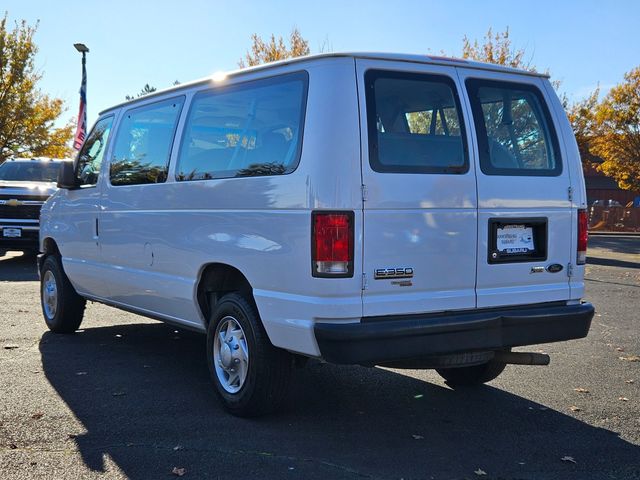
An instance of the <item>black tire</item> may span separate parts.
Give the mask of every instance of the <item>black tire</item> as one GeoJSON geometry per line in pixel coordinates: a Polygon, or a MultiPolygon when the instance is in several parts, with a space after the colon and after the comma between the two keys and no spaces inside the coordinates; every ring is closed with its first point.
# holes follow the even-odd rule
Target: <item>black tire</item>
{"type": "Polygon", "coordinates": [[[506,363],[493,360],[483,364],[465,367],[449,368],[445,368],[437,369],[437,373],[444,378],[447,384],[452,387],[477,386],[488,382],[498,377],[505,370],[506,363]]]}
{"type": "Polygon", "coordinates": [[[86,302],[84,298],[77,294],[63,270],[61,263],[58,257],[51,255],[44,260],[41,272],[41,285],[40,289],[42,310],[46,325],[52,331],[56,333],[73,333],[78,329],[82,321],[86,302]],[[55,298],[53,301],[51,296],[52,280],[55,291],[55,298]]]}
{"type": "MultiPolygon", "coordinates": [[[[293,355],[272,345],[261,322],[256,307],[241,295],[236,293],[230,293],[219,299],[209,322],[207,338],[207,361],[211,377],[215,385],[217,393],[225,408],[234,415],[241,417],[254,417],[271,413],[279,407],[286,395],[293,367],[293,355]],[[227,351],[226,360],[229,365],[233,360],[246,366],[238,369],[246,368],[246,374],[243,381],[239,381],[237,385],[227,387],[240,389],[232,393],[223,385],[222,380],[231,380],[233,374],[227,371],[223,361],[225,357],[222,353],[218,355],[220,362],[216,370],[216,345],[218,325],[222,328],[234,320],[243,330],[238,334],[245,339],[240,349],[234,344],[227,351]],[[229,352],[241,351],[246,347],[246,364],[239,359],[231,360],[229,352]]],[[[222,341],[218,341],[220,351],[225,348],[222,341]]],[[[231,335],[229,345],[238,340],[231,335]]]]}

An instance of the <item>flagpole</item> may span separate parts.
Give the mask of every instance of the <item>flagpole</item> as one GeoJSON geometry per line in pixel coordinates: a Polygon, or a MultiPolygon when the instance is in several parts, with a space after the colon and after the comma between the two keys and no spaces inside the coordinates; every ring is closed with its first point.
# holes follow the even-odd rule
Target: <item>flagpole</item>
{"type": "Polygon", "coordinates": [[[73,145],[76,150],[79,150],[84,142],[87,131],[87,111],[86,88],[87,75],[86,74],[86,54],[90,51],[83,43],[76,43],[74,46],[76,50],[82,54],[82,78],[80,92],[80,101],[76,132],[73,145]]]}

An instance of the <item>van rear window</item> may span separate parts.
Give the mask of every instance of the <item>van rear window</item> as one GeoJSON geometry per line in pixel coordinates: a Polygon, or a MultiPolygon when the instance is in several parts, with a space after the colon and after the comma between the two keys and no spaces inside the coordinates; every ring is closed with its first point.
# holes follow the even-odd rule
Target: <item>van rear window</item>
{"type": "Polygon", "coordinates": [[[184,131],[176,171],[176,180],[181,181],[287,174],[296,168],[300,156],[308,79],[305,71],[262,80],[215,88],[198,93],[193,100],[184,131]]]}
{"type": "Polygon", "coordinates": [[[490,175],[535,176],[554,176],[561,174],[561,164],[557,138],[550,115],[541,92],[534,85],[474,79],[469,79],[466,83],[471,104],[479,144],[480,164],[483,173],[490,175]]]}
{"type": "Polygon", "coordinates": [[[370,164],[374,171],[392,173],[463,173],[468,171],[468,159],[464,126],[460,113],[460,104],[454,82],[446,76],[375,70],[370,70],[365,74],[370,164]]]}

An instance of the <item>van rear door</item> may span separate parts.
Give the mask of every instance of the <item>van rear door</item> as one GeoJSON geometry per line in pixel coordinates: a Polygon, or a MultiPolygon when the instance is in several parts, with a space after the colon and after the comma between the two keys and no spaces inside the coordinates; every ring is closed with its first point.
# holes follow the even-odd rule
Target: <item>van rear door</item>
{"type": "Polygon", "coordinates": [[[356,68],[361,116],[362,176],[364,193],[363,236],[363,313],[365,317],[472,308],[476,307],[475,290],[477,238],[477,202],[475,169],[468,151],[470,126],[464,118],[455,68],[451,67],[367,59],[356,59],[356,68]]]}
{"type": "Polygon", "coordinates": [[[478,161],[477,178],[478,189],[477,304],[478,308],[566,300],[570,298],[568,276],[575,230],[572,219],[570,170],[563,160],[566,156],[563,143],[558,137],[559,128],[552,113],[544,78],[540,77],[469,69],[459,69],[461,83],[464,83],[473,119],[478,161]]]}

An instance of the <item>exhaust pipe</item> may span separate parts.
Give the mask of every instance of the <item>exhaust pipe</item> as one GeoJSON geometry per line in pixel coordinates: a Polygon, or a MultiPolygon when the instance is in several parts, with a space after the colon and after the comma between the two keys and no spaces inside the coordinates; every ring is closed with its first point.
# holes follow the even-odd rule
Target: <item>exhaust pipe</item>
{"type": "Polygon", "coordinates": [[[536,365],[545,366],[550,364],[550,356],[546,354],[530,352],[514,352],[496,351],[493,361],[502,362],[507,364],[530,365],[536,365]]]}

